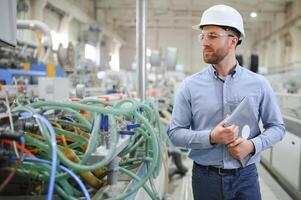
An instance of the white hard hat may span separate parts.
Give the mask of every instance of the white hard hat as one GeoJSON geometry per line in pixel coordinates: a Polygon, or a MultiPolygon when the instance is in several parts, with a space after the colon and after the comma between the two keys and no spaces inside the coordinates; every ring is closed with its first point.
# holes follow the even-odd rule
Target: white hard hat
{"type": "Polygon", "coordinates": [[[200,23],[198,25],[192,26],[192,28],[198,30],[202,28],[203,26],[208,25],[214,25],[231,27],[235,29],[241,33],[241,37],[245,37],[243,22],[242,16],[240,14],[237,10],[229,6],[223,5],[216,5],[211,7],[204,11],[202,15],[200,23]]]}

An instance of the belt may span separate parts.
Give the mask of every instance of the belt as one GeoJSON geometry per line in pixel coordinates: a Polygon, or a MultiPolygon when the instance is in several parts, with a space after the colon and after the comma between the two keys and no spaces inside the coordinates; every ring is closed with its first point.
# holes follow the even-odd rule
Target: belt
{"type": "Polygon", "coordinates": [[[229,175],[233,175],[237,173],[238,171],[242,169],[243,168],[231,169],[218,168],[211,166],[204,166],[199,164],[195,162],[194,161],[195,165],[197,165],[199,167],[208,171],[214,172],[218,174],[219,175],[224,176],[229,175]]]}

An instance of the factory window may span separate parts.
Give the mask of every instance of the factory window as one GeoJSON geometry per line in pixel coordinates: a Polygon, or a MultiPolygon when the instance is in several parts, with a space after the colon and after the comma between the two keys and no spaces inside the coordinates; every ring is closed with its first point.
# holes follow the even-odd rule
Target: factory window
{"type": "Polygon", "coordinates": [[[59,44],[61,43],[65,49],[66,47],[67,49],[68,43],[68,35],[64,33],[59,33],[55,31],[52,30],[51,32],[52,40],[53,48],[54,50],[58,50],[59,44]]]}
{"type": "Polygon", "coordinates": [[[96,47],[93,46],[89,44],[85,44],[85,58],[88,59],[93,60],[91,61],[96,61],[96,47]]]}
{"type": "Polygon", "coordinates": [[[111,70],[115,71],[119,71],[120,69],[120,60],[119,62],[120,56],[120,50],[121,46],[120,42],[117,42],[119,41],[113,39],[111,43],[111,51],[112,49],[111,56],[111,60],[109,61],[109,65],[111,69],[111,70]]]}

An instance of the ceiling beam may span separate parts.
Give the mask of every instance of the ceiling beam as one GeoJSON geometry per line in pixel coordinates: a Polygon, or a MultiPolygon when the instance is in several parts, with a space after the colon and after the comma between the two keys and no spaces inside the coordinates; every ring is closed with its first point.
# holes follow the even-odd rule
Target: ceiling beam
{"type": "MultiPolygon", "coordinates": [[[[188,20],[189,21],[195,23],[199,22],[200,18],[199,16],[193,16],[185,15],[181,16],[167,15],[157,16],[159,15],[154,15],[153,13],[149,13],[148,18],[149,21],[167,21],[165,20],[172,21],[185,21],[186,24],[188,20]]],[[[260,12],[256,18],[251,18],[250,15],[244,16],[243,17],[245,23],[252,23],[262,22],[273,21],[275,17],[274,14],[261,13],[260,12]]],[[[110,13],[113,18],[117,21],[126,22],[131,21],[135,22],[135,15],[126,15],[126,13],[118,12],[114,12],[114,11],[110,13]]]]}
{"type": "MultiPolygon", "coordinates": [[[[232,0],[233,1],[227,1],[227,4],[234,7],[241,12],[259,11],[270,12],[285,12],[285,1],[283,0],[272,1],[272,0],[245,1],[242,3],[237,4],[237,2],[232,0]]],[[[170,3],[167,1],[153,1],[149,5],[149,10],[180,10],[199,11],[203,10],[213,5],[212,1],[193,1],[190,3],[183,1],[179,1],[182,3],[177,3],[170,1],[174,3],[170,3]]],[[[135,10],[136,9],[135,5],[135,1],[132,1],[132,3],[123,4],[122,1],[115,1],[109,0],[111,1],[96,1],[96,8],[101,9],[125,9],[135,10]]]]}
{"type": "Polygon", "coordinates": [[[117,40],[121,43],[124,44],[125,42],[120,36],[113,31],[108,28],[104,25],[99,22],[98,22],[82,10],[80,8],[73,4],[68,1],[54,0],[48,0],[48,1],[51,5],[56,7],[60,9],[68,12],[72,17],[85,24],[92,25],[98,25],[102,32],[103,33],[108,36],[117,40]]]}

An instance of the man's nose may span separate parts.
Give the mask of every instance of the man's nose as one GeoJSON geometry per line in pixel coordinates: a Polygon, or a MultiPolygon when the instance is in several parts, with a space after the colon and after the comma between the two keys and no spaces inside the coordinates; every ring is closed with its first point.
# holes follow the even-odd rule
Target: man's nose
{"type": "Polygon", "coordinates": [[[202,47],[205,48],[203,47],[208,47],[209,45],[209,44],[208,40],[204,38],[201,42],[202,47]]]}

